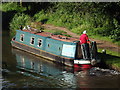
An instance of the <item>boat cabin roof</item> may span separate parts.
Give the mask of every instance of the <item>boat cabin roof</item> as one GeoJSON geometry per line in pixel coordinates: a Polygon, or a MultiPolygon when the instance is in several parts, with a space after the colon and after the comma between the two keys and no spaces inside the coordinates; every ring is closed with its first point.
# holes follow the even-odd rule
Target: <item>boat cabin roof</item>
{"type": "Polygon", "coordinates": [[[65,36],[61,35],[55,35],[49,32],[39,32],[26,30],[22,30],[22,31],[31,33],[37,35],[43,36],[44,37],[48,37],[53,39],[62,41],[69,42],[79,41],[79,39],[65,36]]]}

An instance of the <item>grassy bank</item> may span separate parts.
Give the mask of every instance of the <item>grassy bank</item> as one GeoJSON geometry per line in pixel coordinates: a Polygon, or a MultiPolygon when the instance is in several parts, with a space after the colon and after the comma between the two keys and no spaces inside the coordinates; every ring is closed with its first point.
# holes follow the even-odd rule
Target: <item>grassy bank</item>
{"type": "Polygon", "coordinates": [[[106,63],[106,65],[107,65],[111,68],[116,69],[120,71],[120,53],[108,50],[106,50],[106,54],[102,54],[102,49],[99,48],[98,51],[100,53],[100,57],[102,61],[106,63]]]}
{"type": "Polygon", "coordinates": [[[102,40],[113,43],[119,46],[120,46],[120,41],[116,41],[113,39],[112,39],[109,37],[99,35],[95,35],[89,34],[89,37],[95,39],[102,40]]]}

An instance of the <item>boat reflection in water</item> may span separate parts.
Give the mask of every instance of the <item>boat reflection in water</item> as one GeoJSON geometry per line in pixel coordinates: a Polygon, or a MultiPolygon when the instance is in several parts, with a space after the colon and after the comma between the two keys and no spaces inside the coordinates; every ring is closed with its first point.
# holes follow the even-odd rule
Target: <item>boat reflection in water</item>
{"type": "MultiPolygon", "coordinates": [[[[50,84],[51,82],[52,84],[52,86],[47,85],[49,87],[76,87],[76,81],[75,77],[73,73],[73,68],[68,67],[66,66],[62,66],[58,64],[52,62],[36,56],[20,50],[16,49],[13,48],[12,51],[15,56],[16,56],[17,66],[15,66],[19,69],[18,70],[17,72],[24,75],[29,76],[42,80],[43,83],[44,81],[46,85],[46,83],[46,82],[50,84]],[[55,85],[55,86],[53,85],[54,83],[55,85]]],[[[46,86],[45,84],[44,87],[46,86]]]]}
{"type": "MultiPolygon", "coordinates": [[[[17,69],[17,73],[18,73],[24,77],[17,79],[17,85],[19,81],[20,82],[19,84],[21,85],[22,82],[22,86],[20,86],[21,87],[34,88],[38,87],[36,88],[104,88],[119,87],[119,83],[120,83],[118,79],[120,79],[116,74],[112,74],[110,74],[115,72],[115,71],[104,69],[96,68],[92,68],[89,70],[80,70],[72,68],[65,66],[60,65],[56,63],[54,63],[45,59],[41,58],[23,51],[16,49],[13,48],[12,51],[16,58],[17,66],[16,64],[17,69]],[[22,79],[23,81],[23,82],[21,81],[22,79]],[[114,77],[112,76],[114,75],[114,77]],[[113,82],[110,82],[111,81],[113,82]]],[[[18,84],[17,87],[19,87],[18,84]]]]}

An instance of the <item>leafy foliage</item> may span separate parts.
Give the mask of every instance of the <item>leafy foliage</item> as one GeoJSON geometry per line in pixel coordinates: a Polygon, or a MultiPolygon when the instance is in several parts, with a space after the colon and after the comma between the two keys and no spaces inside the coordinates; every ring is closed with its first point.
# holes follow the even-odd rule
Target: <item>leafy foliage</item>
{"type": "Polygon", "coordinates": [[[43,22],[48,19],[48,15],[46,14],[45,13],[43,10],[38,13],[34,15],[34,18],[36,21],[43,22]]]}
{"type": "Polygon", "coordinates": [[[1,7],[2,11],[6,12],[9,11],[14,11],[21,12],[26,11],[26,7],[23,7],[19,5],[20,4],[13,2],[9,2],[11,3],[3,3],[2,5],[2,9],[1,7]]]}
{"type": "Polygon", "coordinates": [[[15,31],[21,28],[20,27],[20,26],[25,27],[23,26],[30,25],[31,21],[32,23],[32,18],[30,16],[23,13],[19,13],[15,14],[15,15],[11,22],[10,23],[10,28],[12,37],[14,34],[15,36],[15,31]]]}
{"type": "Polygon", "coordinates": [[[82,2],[75,3],[67,2],[63,2],[59,3],[55,3],[55,6],[53,7],[57,8],[52,11],[46,13],[48,17],[48,19],[47,23],[51,24],[51,23],[55,25],[60,26],[66,27],[72,31],[78,34],[81,34],[82,31],[87,30],[89,34],[99,35],[104,36],[111,37],[109,38],[116,40],[114,41],[119,41],[120,37],[120,27],[119,29],[120,21],[119,15],[120,15],[119,9],[120,11],[120,2],[116,3],[115,2],[107,3],[92,2],[88,3],[80,3],[82,2]],[[114,22],[116,21],[117,23],[114,22]]]}
{"type": "MultiPolygon", "coordinates": [[[[98,35],[105,36],[109,38],[116,40],[114,41],[119,41],[120,37],[120,16],[120,2],[108,2],[110,3],[104,2],[105,3],[101,2],[54,2],[44,3],[40,2],[42,3],[23,3],[24,8],[25,6],[30,9],[25,13],[31,12],[30,11],[31,9],[32,13],[35,8],[35,12],[33,13],[37,12],[33,17],[36,22],[40,22],[49,24],[53,24],[57,26],[67,27],[67,28],[76,33],[79,34],[85,30],[87,30],[89,35],[98,35]],[[28,7],[32,7],[30,8],[28,7]]],[[[16,7],[17,9],[17,6],[16,7]]]]}

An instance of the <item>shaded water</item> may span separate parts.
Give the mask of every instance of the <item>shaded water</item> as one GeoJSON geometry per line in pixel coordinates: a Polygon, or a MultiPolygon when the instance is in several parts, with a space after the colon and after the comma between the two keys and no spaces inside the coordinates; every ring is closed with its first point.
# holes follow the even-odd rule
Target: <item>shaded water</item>
{"type": "Polygon", "coordinates": [[[36,56],[28,53],[11,47],[10,43],[9,34],[5,32],[3,32],[3,36],[2,59],[2,73],[3,77],[1,78],[3,86],[2,84],[3,89],[4,88],[120,88],[120,73],[116,71],[107,69],[103,69],[98,67],[94,67],[89,70],[76,72],[75,70],[74,72],[74,68],[72,68],[60,65],[47,60],[36,56]]]}

